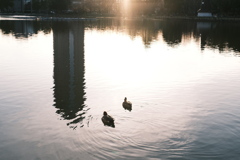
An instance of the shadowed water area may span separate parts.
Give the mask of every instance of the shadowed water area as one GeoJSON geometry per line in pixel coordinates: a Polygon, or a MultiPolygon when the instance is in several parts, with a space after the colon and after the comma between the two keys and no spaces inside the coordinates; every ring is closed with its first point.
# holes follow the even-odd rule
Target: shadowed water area
{"type": "Polygon", "coordinates": [[[10,19],[5,18],[0,21],[0,128],[0,159],[9,160],[25,160],[40,159],[44,160],[67,159],[79,160],[86,159],[121,159],[202,160],[234,160],[239,158],[240,135],[240,44],[238,40],[240,36],[239,23],[177,21],[114,19],[102,19],[87,21],[63,22],[22,20],[10,19]],[[103,125],[102,119],[104,110],[115,119],[114,126],[103,125]],[[133,104],[131,109],[122,106],[125,96],[133,104]]]}

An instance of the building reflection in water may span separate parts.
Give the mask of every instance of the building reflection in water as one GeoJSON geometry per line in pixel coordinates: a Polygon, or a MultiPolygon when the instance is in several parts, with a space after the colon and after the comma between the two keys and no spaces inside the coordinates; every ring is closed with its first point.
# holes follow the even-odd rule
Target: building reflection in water
{"type": "Polygon", "coordinates": [[[17,38],[26,39],[37,33],[34,29],[34,22],[32,21],[2,21],[0,22],[1,26],[0,28],[1,28],[4,34],[12,34],[17,38]]]}
{"type": "Polygon", "coordinates": [[[48,21],[43,22],[31,21],[17,20],[19,21],[7,20],[0,20],[0,29],[2,32],[2,33],[7,35],[10,34],[14,36],[15,38],[19,39],[23,39],[23,40],[27,39],[32,36],[36,35],[40,32],[45,32],[43,33],[48,34],[50,33],[52,29],[52,25],[51,22],[46,22],[48,21]]]}
{"type": "Polygon", "coordinates": [[[59,22],[53,24],[54,56],[54,93],[55,103],[54,105],[57,109],[56,113],[60,114],[63,120],[68,121],[67,125],[74,129],[80,125],[81,128],[83,125],[83,119],[85,118],[85,114],[87,110],[84,103],[86,99],[85,94],[85,80],[84,76],[85,72],[84,59],[84,26],[83,22],[59,22]]]}
{"type": "Polygon", "coordinates": [[[201,36],[200,35],[201,41],[201,50],[204,50],[207,45],[208,45],[207,43],[209,38],[208,38],[214,28],[216,28],[215,24],[211,22],[197,22],[197,31],[199,32],[201,36]]]}
{"type": "Polygon", "coordinates": [[[27,37],[34,35],[32,34],[37,34],[34,32],[34,28],[33,25],[34,27],[33,21],[16,21],[15,24],[15,36],[19,38],[21,37],[24,38],[29,38],[27,37]]]}

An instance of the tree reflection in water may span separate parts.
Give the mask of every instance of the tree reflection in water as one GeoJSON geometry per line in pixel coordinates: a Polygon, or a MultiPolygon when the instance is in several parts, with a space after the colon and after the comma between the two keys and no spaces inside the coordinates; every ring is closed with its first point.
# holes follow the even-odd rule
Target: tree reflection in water
{"type": "MultiPolygon", "coordinates": [[[[139,20],[111,19],[100,19],[102,20],[93,21],[79,22],[75,23],[68,22],[34,21],[16,21],[0,20],[0,28],[3,34],[11,34],[18,38],[27,38],[41,31],[46,34],[51,33],[51,28],[55,34],[59,33],[65,34],[67,37],[67,32],[81,35],[83,39],[84,33],[84,29],[90,29],[99,30],[103,31],[108,30],[119,32],[123,32],[133,38],[137,37],[141,37],[143,42],[146,47],[150,47],[153,41],[158,41],[160,34],[165,43],[166,43],[171,47],[177,46],[179,44],[184,40],[184,42],[193,39],[200,42],[200,46],[203,51],[206,48],[210,48],[217,49],[221,52],[223,51],[232,50],[236,52],[240,52],[240,45],[238,42],[238,38],[240,35],[240,29],[239,31],[240,23],[238,22],[202,22],[182,20],[145,20],[137,19],[139,20]],[[81,32],[75,28],[73,29],[76,24],[81,25],[81,32]]],[[[81,39],[74,37],[74,42],[81,39]]]]}

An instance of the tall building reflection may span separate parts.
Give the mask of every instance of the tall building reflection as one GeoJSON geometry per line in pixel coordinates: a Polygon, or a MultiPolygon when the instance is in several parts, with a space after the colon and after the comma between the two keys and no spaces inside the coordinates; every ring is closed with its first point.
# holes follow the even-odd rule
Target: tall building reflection
{"type": "Polygon", "coordinates": [[[84,59],[84,26],[83,22],[59,22],[53,24],[54,56],[54,90],[55,106],[57,110],[56,113],[60,114],[63,120],[68,120],[67,125],[71,128],[76,128],[80,123],[80,127],[83,126],[82,120],[84,119],[85,111],[84,109],[85,105],[84,103],[86,99],[85,96],[85,80],[84,76],[85,72],[84,59]]]}

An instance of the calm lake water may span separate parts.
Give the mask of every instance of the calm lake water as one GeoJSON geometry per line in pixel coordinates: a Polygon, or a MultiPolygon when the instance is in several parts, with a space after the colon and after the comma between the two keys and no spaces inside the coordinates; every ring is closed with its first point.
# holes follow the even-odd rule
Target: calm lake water
{"type": "Polygon", "coordinates": [[[114,19],[101,19],[93,21],[58,22],[46,21],[29,21],[3,18],[0,22],[0,143],[0,159],[7,160],[66,160],[141,159],[180,160],[237,160],[240,156],[240,46],[239,40],[240,34],[240,23],[175,21],[114,19]],[[105,126],[101,120],[103,111],[107,111],[115,120],[115,127],[105,126]],[[125,96],[133,103],[132,111],[126,110],[121,106],[125,96]]]}

